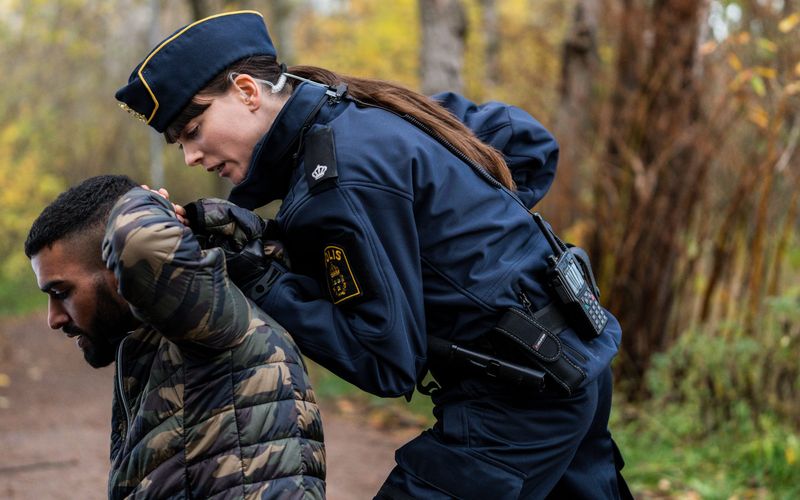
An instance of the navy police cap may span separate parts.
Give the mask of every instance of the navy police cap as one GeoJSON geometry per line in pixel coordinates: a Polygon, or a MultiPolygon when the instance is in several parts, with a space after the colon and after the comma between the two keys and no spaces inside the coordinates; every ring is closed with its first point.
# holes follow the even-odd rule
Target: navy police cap
{"type": "Polygon", "coordinates": [[[212,16],[192,23],[178,30],[155,47],[132,72],[126,85],[117,91],[115,97],[121,102],[121,106],[162,134],[194,96],[199,91],[225,68],[237,60],[256,55],[267,55],[276,56],[276,51],[269,36],[262,15],[254,11],[237,11],[212,16]]]}

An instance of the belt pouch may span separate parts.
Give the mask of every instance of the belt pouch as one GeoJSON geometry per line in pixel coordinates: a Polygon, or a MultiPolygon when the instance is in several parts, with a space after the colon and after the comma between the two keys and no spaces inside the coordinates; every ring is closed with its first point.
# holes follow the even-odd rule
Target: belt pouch
{"type": "Polygon", "coordinates": [[[565,354],[563,345],[558,335],[549,329],[541,322],[517,309],[509,309],[502,317],[492,331],[492,343],[498,351],[518,359],[521,357],[528,361],[533,362],[534,366],[546,372],[550,377],[555,382],[570,395],[577,391],[587,376],[585,371],[581,368],[565,354]]]}

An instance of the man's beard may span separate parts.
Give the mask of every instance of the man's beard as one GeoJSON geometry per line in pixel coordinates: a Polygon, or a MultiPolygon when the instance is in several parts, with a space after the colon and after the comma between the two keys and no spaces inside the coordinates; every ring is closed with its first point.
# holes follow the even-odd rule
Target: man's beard
{"type": "Polygon", "coordinates": [[[84,345],[82,349],[86,362],[95,368],[101,368],[107,366],[116,359],[116,351],[121,341],[131,329],[135,327],[136,321],[128,305],[115,299],[115,295],[105,282],[99,281],[95,284],[96,302],[96,312],[91,324],[89,333],[71,324],[63,329],[66,333],[82,335],[84,345]]]}

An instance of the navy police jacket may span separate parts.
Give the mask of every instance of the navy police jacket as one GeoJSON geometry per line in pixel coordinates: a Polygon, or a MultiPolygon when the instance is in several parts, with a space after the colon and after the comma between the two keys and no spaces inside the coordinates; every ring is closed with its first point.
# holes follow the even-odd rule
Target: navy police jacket
{"type": "MultiPolygon", "coordinates": [[[[503,152],[519,188],[516,194],[502,187],[486,173],[475,170],[422,130],[389,111],[327,96],[325,87],[304,83],[296,89],[267,133],[256,146],[247,178],[232,190],[230,201],[252,210],[275,199],[284,199],[277,218],[293,269],[279,279],[259,305],[290,331],[304,354],[364,390],[384,397],[410,394],[426,365],[426,340],[428,335],[464,343],[488,333],[507,308],[522,308],[522,293],[538,309],[553,301],[543,282],[547,254],[553,253],[528,211],[545,194],[554,177],[558,149],[555,140],[538,122],[520,109],[496,102],[477,106],[455,93],[436,97],[481,138],[503,152]]],[[[588,381],[605,369],[618,348],[620,327],[612,317],[603,335],[582,347],[584,361],[598,365],[588,370],[588,381]]]]}

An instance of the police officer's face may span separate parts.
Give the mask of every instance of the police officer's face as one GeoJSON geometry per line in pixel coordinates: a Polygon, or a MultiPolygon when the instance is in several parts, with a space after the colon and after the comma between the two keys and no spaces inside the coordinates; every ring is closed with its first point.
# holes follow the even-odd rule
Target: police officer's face
{"type": "Polygon", "coordinates": [[[127,303],[116,293],[113,273],[82,256],[80,251],[76,251],[76,246],[68,239],[56,241],[50,248],[46,247],[30,259],[40,289],[49,295],[48,320],[49,326],[54,329],[60,329],[70,338],[76,338],[76,344],[83,351],[84,357],[90,365],[97,368],[105,366],[114,361],[119,340],[126,332],[135,327],[137,322],[133,316],[127,303]]]}
{"type": "Polygon", "coordinates": [[[246,78],[242,81],[237,77],[237,85],[232,85],[225,94],[208,98],[194,98],[199,102],[211,102],[210,106],[202,113],[190,121],[178,137],[177,141],[183,151],[186,164],[190,166],[197,165],[204,167],[207,171],[228,179],[232,184],[239,184],[245,179],[255,145],[270,127],[286,99],[268,95],[262,92],[260,85],[247,75],[239,75],[246,78]]]}

